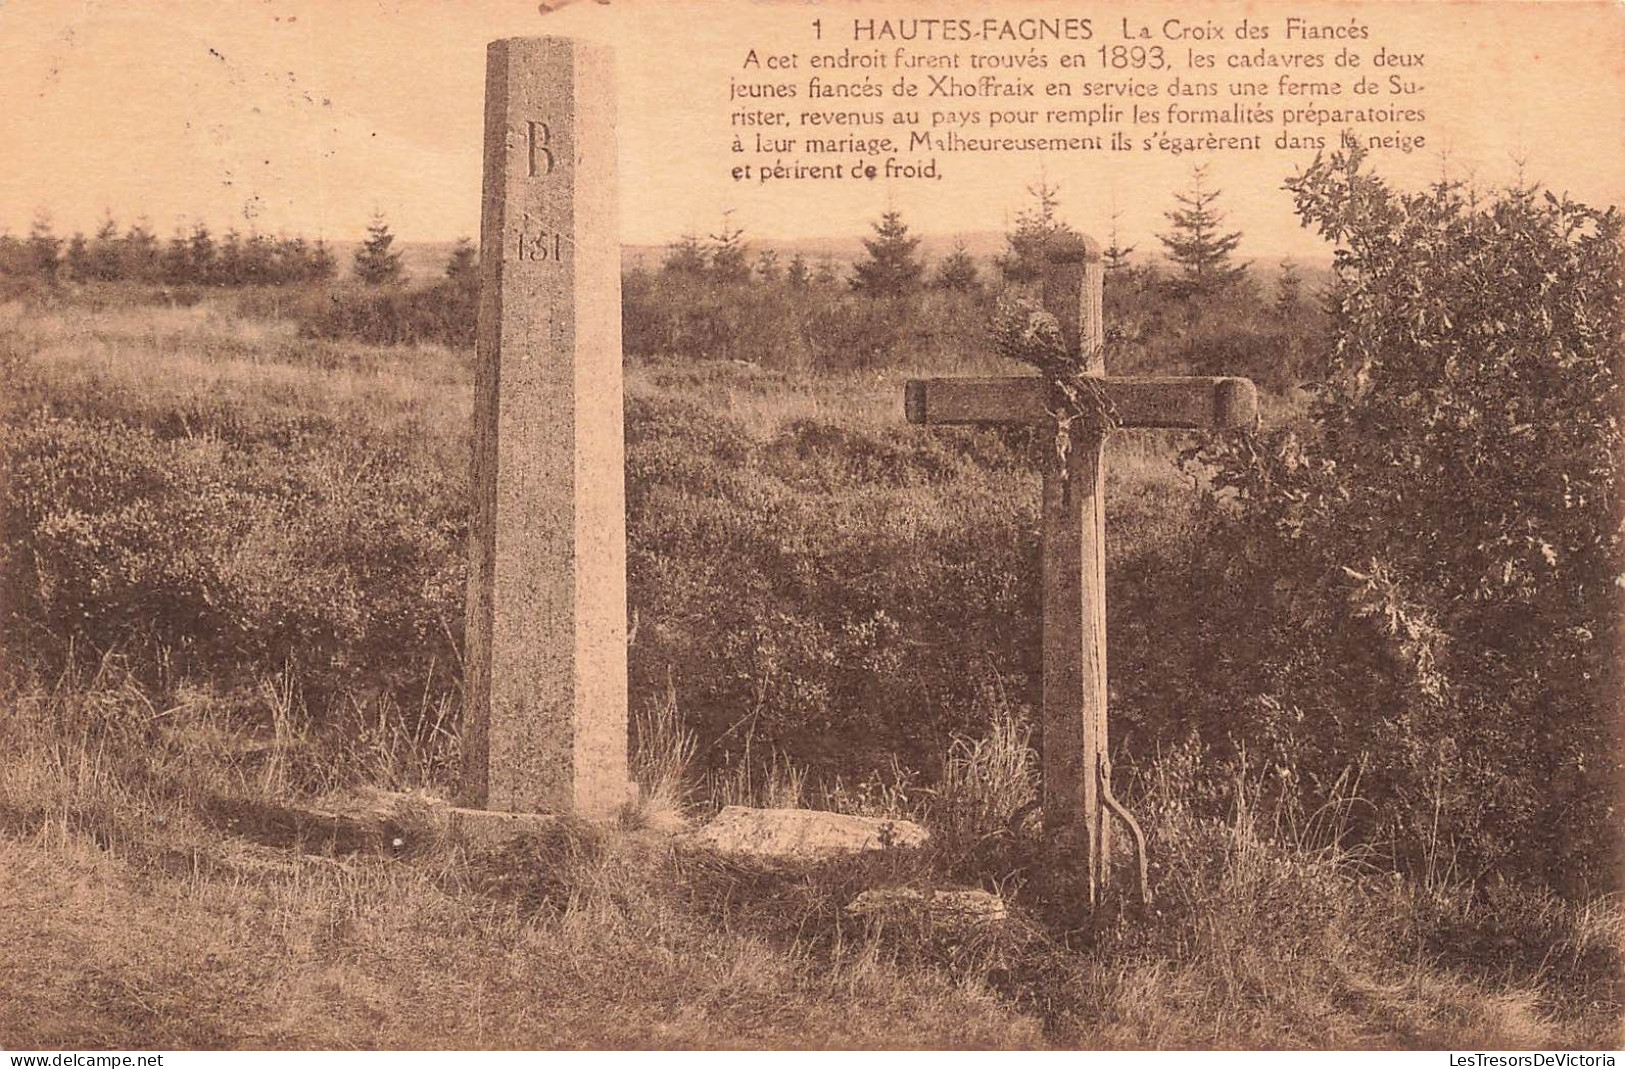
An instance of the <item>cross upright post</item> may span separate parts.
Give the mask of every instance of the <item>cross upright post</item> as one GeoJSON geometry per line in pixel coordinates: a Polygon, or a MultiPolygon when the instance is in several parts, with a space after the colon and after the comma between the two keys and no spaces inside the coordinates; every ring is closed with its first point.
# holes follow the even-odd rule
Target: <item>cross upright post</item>
{"type": "MultiPolygon", "coordinates": [[[[1105,821],[1096,766],[1106,750],[1107,678],[1105,628],[1104,434],[1080,426],[1071,432],[1071,443],[1064,460],[1058,449],[1046,449],[1042,488],[1042,571],[1044,588],[1042,638],[1044,746],[1043,814],[1045,831],[1065,854],[1082,854],[1092,902],[1110,858],[1110,825],[1105,821]]],[[[1103,266],[1098,250],[1084,244],[1054,251],[1042,278],[1042,304],[1058,321],[1068,352],[1077,354],[1086,374],[1104,375],[1103,266]]]]}
{"type": "MultiPolygon", "coordinates": [[[[911,379],[905,386],[905,415],[914,424],[1035,424],[1070,436],[1067,452],[1047,448],[1042,490],[1043,770],[1043,827],[1053,852],[1081,862],[1091,905],[1110,883],[1111,847],[1109,810],[1123,819],[1135,837],[1141,860],[1141,889],[1144,894],[1144,847],[1137,825],[1111,794],[1108,750],[1105,585],[1104,432],[1078,421],[1056,425],[1066,405],[1043,377],[911,379]]],[[[1042,282],[1042,306],[1057,319],[1068,350],[1109,401],[1117,426],[1196,429],[1246,426],[1256,418],[1256,391],[1249,379],[1221,377],[1109,377],[1104,366],[1103,266],[1098,243],[1083,237],[1050,250],[1042,282]]]]}

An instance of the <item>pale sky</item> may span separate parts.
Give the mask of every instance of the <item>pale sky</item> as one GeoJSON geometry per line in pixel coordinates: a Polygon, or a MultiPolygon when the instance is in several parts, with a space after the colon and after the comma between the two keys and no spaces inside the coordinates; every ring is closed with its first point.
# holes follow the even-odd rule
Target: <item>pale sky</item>
{"type": "MultiPolygon", "coordinates": [[[[478,233],[484,45],[496,37],[552,33],[599,39],[616,47],[620,101],[621,229],[626,243],[654,243],[716,228],[726,208],[752,238],[852,236],[892,205],[920,232],[1002,230],[1039,172],[1034,156],[943,157],[946,180],[758,186],[730,180],[727,84],[749,47],[778,52],[839,51],[852,17],[1087,15],[1110,42],[1122,17],[1156,26],[1168,16],[1233,26],[1241,18],[1364,19],[1376,39],[1425,52],[1429,147],[1413,154],[1383,153],[1376,168],[1409,186],[1449,173],[1491,186],[1512,182],[1520,157],[1528,176],[1594,204],[1625,203],[1625,5],[1560,3],[1104,3],[821,3],[816,0],[585,0],[545,14],[533,0],[261,0],[221,3],[0,0],[0,226],[22,233],[37,209],[49,210],[58,232],[93,229],[107,208],[122,222],[143,214],[163,236],[181,219],[344,240],[358,236],[376,207],[406,240],[442,240],[478,233]],[[822,44],[811,39],[813,17],[827,28],[822,44]]],[[[1043,166],[1074,226],[1103,237],[1115,207],[1124,239],[1148,250],[1197,159],[1135,154],[1049,157],[1043,166]]],[[[1218,157],[1210,167],[1232,227],[1244,231],[1243,255],[1315,254],[1319,239],[1298,228],[1281,182],[1306,155],[1267,151],[1253,158],[1218,157]]]]}

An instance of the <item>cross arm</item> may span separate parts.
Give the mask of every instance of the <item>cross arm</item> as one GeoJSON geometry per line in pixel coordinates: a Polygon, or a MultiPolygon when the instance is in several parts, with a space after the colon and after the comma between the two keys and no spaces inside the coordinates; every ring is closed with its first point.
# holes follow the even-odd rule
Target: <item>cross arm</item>
{"type": "MultiPolygon", "coordinates": [[[[1253,423],[1257,408],[1255,387],[1249,379],[1232,377],[1101,377],[1097,379],[1115,408],[1119,427],[1213,429],[1242,427],[1253,423]]],[[[989,378],[944,378],[909,380],[905,387],[905,414],[911,424],[1043,423],[1051,420],[1046,380],[1036,376],[989,378]]]]}

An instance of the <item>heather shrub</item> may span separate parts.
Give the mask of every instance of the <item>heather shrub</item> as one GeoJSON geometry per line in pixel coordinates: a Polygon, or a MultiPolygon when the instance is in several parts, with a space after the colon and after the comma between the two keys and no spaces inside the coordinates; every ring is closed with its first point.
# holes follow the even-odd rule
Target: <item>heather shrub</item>
{"type": "Polygon", "coordinates": [[[623,349],[628,358],[652,361],[741,361],[768,368],[798,372],[837,373],[901,366],[951,365],[976,358],[987,348],[984,340],[987,299],[978,293],[943,291],[892,297],[866,297],[832,285],[793,285],[784,281],[722,281],[708,275],[630,271],[623,276],[623,349]]]}
{"type": "MultiPolygon", "coordinates": [[[[630,603],[639,620],[630,660],[634,695],[664,695],[668,680],[699,741],[699,762],[713,768],[784,752],[826,784],[832,776],[861,777],[893,761],[933,781],[953,740],[986,737],[997,712],[1008,733],[1026,729],[1041,747],[1041,726],[1031,721],[1040,699],[1040,582],[1036,435],[1017,431],[874,429],[821,420],[793,420],[765,439],[753,437],[735,420],[681,400],[633,398],[627,409],[630,603]],[[999,680],[997,701],[987,695],[988,680],[999,680]]],[[[1187,485],[1144,477],[1113,479],[1108,535],[1112,549],[1108,599],[1115,671],[1120,651],[1128,673],[1155,661],[1156,649],[1191,644],[1163,602],[1194,597],[1176,543],[1187,535],[1195,496],[1187,485]]],[[[1142,757],[1156,751],[1156,695],[1113,684],[1125,744],[1142,757]]],[[[1203,635],[1214,647],[1189,650],[1193,662],[1230,655],[1228,636],[1203,635]]]]}
{"type": "Polygon", "coordinates": [[[688,360],[738,360],[784,368],[807,368],[810,354],[796,327],[806,305],[813,298],[782,284],[753,284],[747,280],[731,281],[667,272],[656,275],[636,271],[624,276],[622,302],[623,350],[628,358],[682,358],[688,360]]]}
{"type": "Polygon", "coordinates": [[[425,686],[451,684],[462,597],[463,488],[410,451],[384,442],[316,440],[276,418],[243,423],[241,413],[228,412],[216,426],[143,425],[90,416],[57,417],[41,410],[11,428],[6,460],[5,627],[9,649],[51,663],[63,663],[73,647],[87,657],[118,649],[171,676],[204,671],[226,688],[287,668],[295,672],[313,703],[351,689],[391,691],[417,699],[425,686]]]}
{"type": "Polygon", "coordinates": [[[1221,310],[1203,316],[1188,328],[1181,331],[1169,346],[1168,361],[1174,366],[1195,375],[1237,375],[1251,378],[1261,390],[1282,393],[1312,378],[1317,372],[1310,357],[1317,345],[1299,324],[1259,318],[1239,323],[1221,310]]]}
{"type": "Polygon", "coordinates": [[[1282,394],[1320,377],[1324,370],[1325,313],[1316,301],[1302,300],[1292,316],[1284,316],[1267,303],[1252,277],[1214,292],[1175,296],[1148,269],[1125,269],[1106,274],[1105,311],[1109,343],[1107,366],[1114,375],[1231,375],[1249,377],[1267,394],[1282,394]]]}
{"type": "MultiPolygon", "coordinates": [[[[788,753],[822,780],[862,778],[895,756],[930,779],[953,737],[986,734],[988,710],[969,700],[989,677],[1002,679],[1010,717],[1037,705],[1039,592],[1037,483],[1031,431],[876,429],[825,419],[791,420],[763,435],[707,406],[634,394],[626,405],[630,607],[638,624],[630,653],[634,709],[672,694],[696,735],[700,771],[745,767],[752,758],[788,753]]],[[[456,694],[464,583],[466,439],[337,404],[321,409],[263,398],[125,392],[92,385],[43,391],[11,420],[6,447],[6,635],[20,655],[51,665],[117,648],[157,683],[204,672],[224,691],[290,671],[318,719],[345,695],[387,697],[404,711],[456,694]]],[[[1138,556],[1160,554],[1193,496],[1177,484],[1125,480],[1113,496],[1113,629],[1124,629],[1117,604],[1135,604],[1117,576],[1139,576],[1138,556]]],[[[688,362],[662,369],[662,389],[704,395],[742,390],[769,396],[794,385],[779,372],[688,362]]],[[[383,374],[388,352],[322,344],[276,353],[300,368],[354,363],[383,374]]],[[[1125,631],[1123,657],[1161,634],[1154,628],[1125,631]]]]}
{"type": "Polygon", "coordinates": [[[903,362],[901,348],[907,343],[917,343],[920,339],[910,336],[910,329],[921,322],[918,300],[912,297],[873,298],[850,295],[841,295],[810,302],[803,315],[802,338],[816,367],[838,370],[867,370],[903,362]]]}
{"type": "Polygon", "coordinates": [[[1037,618],[1025,609],[1037,596],[1034,478],[1022,457],[992,435],[924,435],[902,429],[877,434],[814,421],[796,422],[768,441],[754,441],[730,420],[677,401],[636,401],[628,407],[629,589],[640,627],[630,656],[634,691],[657,692],[671,675],[679,702],[698,731],[702,762],[782,749],[822,774],[873,769],[898,752],[911,767],[934,766],[950,732],[978,727],[962,699],[988,665],[1018,680],[1036,679],[1032,635],[1037,618]]]}
{"type": "Polygon", "coordinates": [[[350,339],[376,345],[436,344],[454,348],[472,348],[476,339],[478,282],[471,276],[463,279],[446,279],[421,288],[334,287],[324,303],[313,307],[305,303],[296,308],[303,336],[311,338],[350,339]]]}

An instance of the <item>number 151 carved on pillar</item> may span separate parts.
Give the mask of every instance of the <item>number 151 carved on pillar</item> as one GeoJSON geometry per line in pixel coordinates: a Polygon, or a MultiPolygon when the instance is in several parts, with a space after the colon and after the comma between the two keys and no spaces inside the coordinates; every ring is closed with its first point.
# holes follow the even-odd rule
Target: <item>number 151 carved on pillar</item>
{"type": "Polygon", "coordinates": [[[517,237],[517,249],[518,259],[522,261],[562,261],[562,237],[560,233],[547,231],[533,232],[521,230],[517,237]]]}

